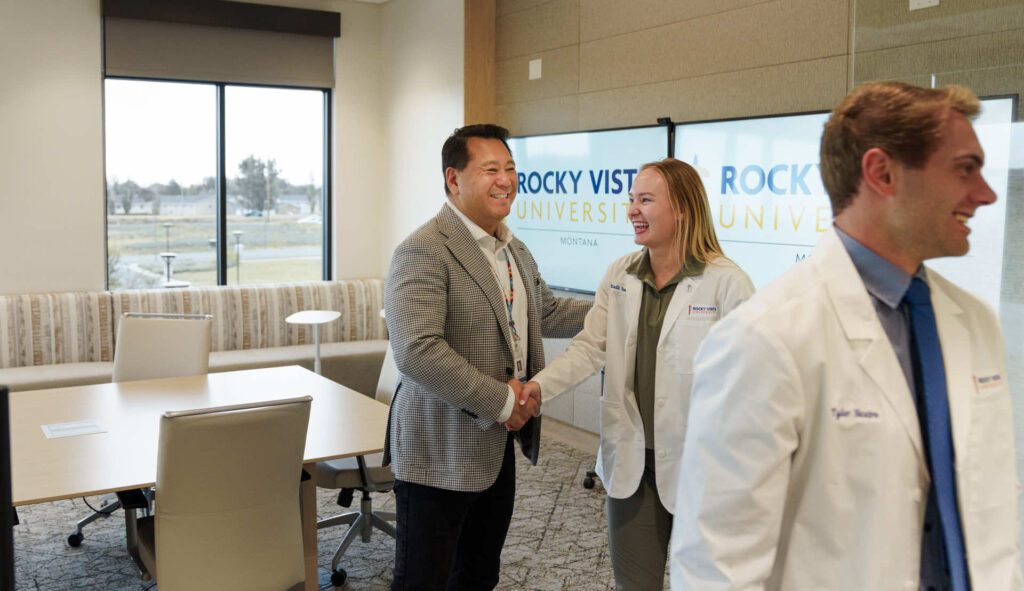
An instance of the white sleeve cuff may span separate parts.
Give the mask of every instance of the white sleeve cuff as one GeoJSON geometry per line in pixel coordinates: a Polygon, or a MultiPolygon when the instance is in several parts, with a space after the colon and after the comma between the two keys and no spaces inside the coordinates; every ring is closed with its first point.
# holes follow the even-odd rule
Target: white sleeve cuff
{"type": "Polygon", "coordinates": [[[516,400],[514,392],[511,386],[508,386],[508,396],[506,402],[498,419],[498,423],[504,423],[508,421],[511,416],[516,400]]]}

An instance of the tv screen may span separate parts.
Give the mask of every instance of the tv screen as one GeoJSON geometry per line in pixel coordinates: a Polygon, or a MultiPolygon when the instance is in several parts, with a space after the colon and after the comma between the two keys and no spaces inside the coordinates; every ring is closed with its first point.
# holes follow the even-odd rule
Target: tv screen
{"type": "MultiPolygon", "coordinates": [[[[819,173],[819,140],[829,113],[812,113],[677,124],[672,155],[695,166],[706,187],[716,232],[727,256],[738,262],[759,289],[809,254],[832,222],[831,206],[819,173]]],[[[667,126],[646,127],[511,138],[509,142],[518,167],[519,193],[506,223],[529,247],[550,287],[593,293],[609,263],[636,248],[626,213],[629,187],[640,165],[667,156],[667,126]]],[[[982,173],[999,198],[994,205],[979,208],[971,223],[971,251],[965,256],[931,260],[929,266],[972,291],[998,309],[1001,285],[1012,122],[1016,100],[1013,96],[982,99],[982,111],[973,124],[987,159],[982,173]]]]}
{"type": "Polygon", "coordinates": [[[638,248],[633,241],[633,232],[627,216],[628,194],[633,179],[642,164],[665,158],[668,150],[668,126],[647,127],[510,138],[509,143],[518,170],[519,184],[518,194],[506,223],[529,248],[536,259],[542,276],[551,287],[593,293],[608,265],[617,258],[638,248]]]}
{"type": "MultiPolygon", "coordinates": [[[[696,167],[706,187],[717,234],[725,253],[745,270],[759,289],[809,254],[832,221],[831,206],[819,172],[819,143],[828,112],[795,115],[680,124],[675,129],[674,156],[696,167]]],[[[973,123],[986,157],[983,174],[999,198],[995,204],[980,208],[971,223],[971,250],[967,256],[932,260],[927,264],[958,284],[970,286],[971,290],[998,309],[1001,272],[1010,146],[1010,126],[1014,111],[1014,98],[983,99],[982,112],[973,123]]]]}
{"type": "Polygon", "coordinates": [[[726,255],[743,268],[759,289],[795,262],[809,255],[820,236],[830,225],[831,211],[818,168],[818,151],[821,134],[828,113],[816,113],[788,116],[681,124],[676,127],[674,152],[675,157],[694,166],[704,182],[718,239],[726,255]]]}

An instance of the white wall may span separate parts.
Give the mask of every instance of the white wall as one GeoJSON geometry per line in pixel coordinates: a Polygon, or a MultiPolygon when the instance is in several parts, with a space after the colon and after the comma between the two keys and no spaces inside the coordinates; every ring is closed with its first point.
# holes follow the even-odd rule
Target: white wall
{"type": "MultiPolygon", "coordinates": [[[[102,47],[99,0],[0,0],[0,111],[0,288],[0,294],[103,289],[105,281],[105,216],[103,196],[102,47]]],[[[393,0],[383,5],[344,0],[249,0],[341,12],[343,31],[335,46],[336,86],[334,96],[334,262],[336,278],[382,277],[397,242],[436,211],[443,199],[439,166],[441,142],[463,120],[462,65],[462,0],[393,0]]]]}
{"type": "Polygon", "coordinates": [[[103,289],[105,281],[102,139],[101,74],[101,32],[98,0],[32,0],[0,0],[0,123],[0,293],[103,289]]]}
{"type": "Polygon", "coordinates": [[[342,13],[342,32],[336,43],[334,206],[335,278],[385,277],[393,249],[406,236],[436,213],[444,199],[440,159],[442,141],[463,122],[463,0],[391,0],[381,5],[344,0],[248,0],[265,3],[334,11],[342,13]]]}
{"type": "Polygon", "coordinates": [[[394,247],[413,230],[434,216],[444,202],[443,177],[440,165],[440,150],[444,141],[463,121],[463,0],[392,0],[382,5],[384,16],[382,43],[382,83],[385,106],[386,136],[383,169],[387,189],[383,213],[381,265],[382,274],[386,273],[394,247]]]}
{"type": "Polygon", "coordinates": [[[336,75],[333,109],[334,122],[333,135],[334,140],[333,245],[334,278],[383,277],[384,269],[380,263],[383,201],[381,197],[382,181],[388,170],[382,164],[385,140],[383,130],[386,124],[385,112],[382,106],[381,61],[381,40],[382,12],[379,5],[348,1],[336,1],[328,8],[316,2],[305,2],[308,8],[335,10],[342,13],[341,35],[335,43],[336,75]]]}

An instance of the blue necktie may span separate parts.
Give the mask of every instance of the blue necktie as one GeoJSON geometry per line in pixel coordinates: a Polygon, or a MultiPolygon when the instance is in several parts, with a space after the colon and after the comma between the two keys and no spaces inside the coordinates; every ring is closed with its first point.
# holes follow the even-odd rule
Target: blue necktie
{"type": "Polygon", "coordinates": [[[954,591],[969,591],[969,584],[957,501],[956,482],[947,389],[942,352],[928,285],[921,279],[914,276],[905,297],[910,309],[915,354],[919,369],[918,395],[922,394],[925,403],[927,450],[943,533],[943,539],[951,586],[954,591]]]}

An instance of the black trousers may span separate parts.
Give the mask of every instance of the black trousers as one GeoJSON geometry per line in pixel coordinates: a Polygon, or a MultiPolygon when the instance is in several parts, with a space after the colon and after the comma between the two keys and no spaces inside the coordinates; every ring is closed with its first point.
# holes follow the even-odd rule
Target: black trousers
{"type": "Polygon", "coordinates": [[[475,591],[493,589],[499,580],[500,557],[513,511],[515,491],[515,467],[513,439],[510,433],[505,449],[502,466],[495,482],[482,492],[465,492],[442,489],[396,479],[394,490],[396,497],[396,553],[392,591],[417,590],[475,591]]]}

